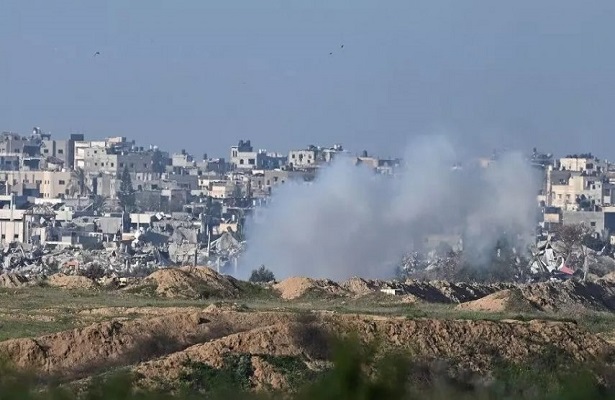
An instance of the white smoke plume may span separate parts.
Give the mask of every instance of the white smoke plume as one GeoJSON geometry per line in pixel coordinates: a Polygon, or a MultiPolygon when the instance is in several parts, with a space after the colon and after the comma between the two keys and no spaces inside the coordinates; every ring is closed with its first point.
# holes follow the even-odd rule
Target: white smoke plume
{"type": "Polygon", "coordinates": [[[252,269],[264,264],[280,279],[290,276],[306,276],[318,278],[344,279],[354,276],[369,278],[390,278],[402,255],[431,233],[463,233],[464,246],[477,264],[483,261],[501,233],[531,232],[535,223],[537,186],[536,174],[520,154],[507,154],[486,169],[475,168],[451,169],[460,156],[453,145],[443,137],[428,137],[414,142],[404,156],[404,167],[399,177],[376,175],[366,167],[356,166],[350,159],[340,159],[321,171],[313,183],[288,183],[277,190],[260,218],[247,223],[246,234],[248,248],[240,264],[241,275],[248,275],[252,269]]]}

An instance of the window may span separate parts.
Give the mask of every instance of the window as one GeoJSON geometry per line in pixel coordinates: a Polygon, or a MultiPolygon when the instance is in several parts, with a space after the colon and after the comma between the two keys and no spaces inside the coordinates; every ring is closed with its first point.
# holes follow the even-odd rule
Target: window
{"type": "Polygon", "coordinates": [[[235,149],[233,152],[233,157],[237,157],[237,152],[235,149]]]}
{"type": "Polygon", "coordinates": [[[14,234],[14,239],[19,239],[19,234],[14,234]]]}
{"type": "Polygon", "coordinates": [[[95,161],[94,166],[98,166],[98,163],[96,162],[95,161]]]}
{"type": "Polygon", "coordinates": [[[94,150],[94,154],[97,154],[97,150],[94,150]]]}
{"type": "Polygon", "coordinates": [[[269,187],[270,183],[270,180],[267,180],[266,182],[266,186],[267,184],[269,187]]]}
{"type": "Polygon", "coordinates": [[[296,156],[293,152],[292,157],[293,159],[297,157],[296,156]]]}
{"type": "Polygon", "coordinates": [[[63,154],[63,149],[58,149],[58,154],[63,154]]]}
{"type": "Polygon", "coordinates": [[[130,168],[134,168],[134,163],[130,163],[130,168]]]}
{"type": "Polygon", "coordinates": [[[274,182],[278,182],[278,177],[276,177],[278,176],[274,177],[274,182]]]}
{"type": "Polygon", "coordinates": [[[590,226],[595,227],[596,226],[596,222],[595,221],[591,221],[593,222],[590,222],[590,226]]]}
{"type": "Polygon", "coordinates": [[[2,234],[1,237],[2,240],[5,240],[6,238],[6,234],[2,234]]]}
{"type": "Polygon", "coordinates": [[[248,160],[248,163],[251,165],[255,165],[255,159],[252,158],[248,160]]]}
{"type": "Polygon", "coordinates": [[[111,167],[114,167],[114,163],[111,163],[111,167]]]}
{"type": "Polygon", "coordinates": [[[63,180],[59,180],[59,185],[65,185],[65,181],[63,180]]]}
{"type": "Polygon", "coordinates": [[[46,154],[50,153],[49,152],[49,150],[48,149],[44,149],[43,153],[46,154]]]}
{"type": "Polygon", "coordinates": [[[244,159],[240,159],[239,162],[240,165],[243,165],[244,163],[244,159]]]}
{"type": "Polygon", "coordinates": [[[119,165],[121,169],[122,168],[124,167],[124,163],[120,163],[119,165]]]}

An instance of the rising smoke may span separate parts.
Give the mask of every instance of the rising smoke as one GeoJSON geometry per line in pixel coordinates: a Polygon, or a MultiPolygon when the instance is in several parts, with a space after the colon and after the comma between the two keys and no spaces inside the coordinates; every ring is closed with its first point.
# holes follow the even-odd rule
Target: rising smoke
{"type": "Polygon", "coordinates": [[[258,220],[247,221],[246,232],[248,248],[240,264],[240,275],[246,275],[257,266],[264,264],[280,279],[290,276],[307,276],[317,278],[345,279],[354,276],[369,278],[390,278],[402,255],[414,249],[428,234],[455,233],[463,235],[464,252],[476,264],[484,263],[501,233],[530,233],[535,223],[537,183],[536,174],[520,154],[507,154],[486,169],[466,167],[453,171],[452,166],[458,161],[459,151],[444,137],[429,137],[415,141],[404,156],[405,164],[399,177],[376,175],[366,167],[357,166],[349,159],[342,158],[322,170],[312,184],[289,183],[278,189],[258,220]]]}

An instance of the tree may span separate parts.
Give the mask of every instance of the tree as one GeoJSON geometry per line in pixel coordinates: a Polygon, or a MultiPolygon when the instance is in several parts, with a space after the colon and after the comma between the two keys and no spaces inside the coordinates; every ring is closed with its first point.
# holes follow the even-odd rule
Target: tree
{"type": "Polygon", "coordinates": [[[567,262],[574,252],[580,252],[583,262],[584,280],[587,274],[589,265],[588,266],[587,248],[586,243],[588,243],[593,236],[594,231],[593,228],[583,223],[576,224],[561,225],[555,232],[557,238],[560,242],[564,250],[564,260],[567,262]]]}
{"type": "Polygon", "coordinates": [[[254,283],[261,282],[268,282],[275,281],[275,277],[272,271],[268,270],[264,265],[261,265],[260,268],[253,270],[249,279],[249,281],[254,283]]]}
{"type": "Polygon", "coordinates": [[[77,168],[75,172],[76,174],[77,182],[79,190],[79,195],[82,196],[87,195],[89,191],[86,180],[86,175],[85,171],[81,168],[77,168]]]}
{"type": "Polygon", "coordinates": [[[93,203],[92,204],[92,209],[93,211],[98,213],[98,212],[102,213],[105,206],[105,199],[103,196],[97,195],[93,195],[91,198],[93,203]]]}
{"type": "Polygon", "coordinates": [[[165,168],[167,164],[167,160],[163,153],[157,148],[153,151],[152,158],[152,168],[155,173],[161,173],[165,172],[165,168]]]}
{"type": "Polygon", "coordinates": [[[129,212],[133,210],[135,206],[136,200],[135,196],[135,192],[133,188],[130,174],[127,168],[125,167],[122,173],[120,181],[120,187],[118,193],[118,197],[120,204],[122,208],[125,212],[129,212]]]}

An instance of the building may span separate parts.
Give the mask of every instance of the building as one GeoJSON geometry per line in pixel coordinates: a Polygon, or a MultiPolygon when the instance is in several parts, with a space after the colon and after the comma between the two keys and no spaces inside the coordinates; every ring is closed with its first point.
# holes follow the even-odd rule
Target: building
{"type": "Polygon", "coordinates": [[[318,146],[310,145],[307,149],[301,150],[291,150],[289,153],[287,162],[290,167],[298,169],[313,168],[321,164],[332,162],[338,154],[346,153],[341,144],[337,144],[329,148],[325,148],[318,146]]]}
{"type": "Polygon", "coordinates": [[[175,167],[180,168],[187,168],[194,167],[196,163],[192,155],[187,154],[185,150],[182,150],[181,153],[177,153],[172,155],[171,160],[171,166],[175,168],[175,167]]]}
{"type": "Polygon", "coordinates": [[[565,225],[586,224],[594,229],[595,233],[602,237],[606,237],[605,213],[601,211],[568,211],[564,210],[562,213],[562,224],[565,225]]]}
{"type": "Polygon", "coordinates": [[[315,148],[311,148],[306,150],[290,150],[288,157],[288,163],[291,168],[298,168],[298,169],[310,167],[315,167],[318,162],[318,150],[315,148]]]}
{"type": "Polygon", "coordinates": [[[12,188],[20,184],[34,184],[43,198],[55,198],[72,195],[74,190],[73,185],[73,176],[71,171],[52,171],[40,170],[38,171],[0,171],[0,181],[6,182],[7,192],[12,192],[12,188]]]}
{"type": "Polygon", "coordinates": [[[76,143],[84,141],[84,134],[71,134],[69,140],[58,140],[46,139],[41,141],[40,153],[44,157],[53,157],[57,159],[62,160],[64,168],[70,169],[74,169],[75,165],[75,151],[76,143]]]}
{"type": "Polygon", "coordinates": [[[579,155],[571,155],[558,159],[558,169],[566,171],[583,172],[589,175],[603,173],[608,170],[608,163],[602,161],[590,154],[583,154],[579,155]]]}
{"type": "Polygon", "coordinates": [[[85,169],[86,151],[88,149],[94,148],[105,149],[106,147],[106,141],[102,140],[103,141],[75,141],[74,146],[74,158],[73,165],[75,169],[85,169]]]}
{"type": "Polygon", "coordinates": [[[153,166],[153,153],[151,152],[111,153],[104,148],[98,147],[90,147],[83,150],[84,157],[83,170],[87,173],[101,173],[119,176],[126,168],[131,174],[140,173],[152,173],[154,169],[153,166]]]}
{"type": "Polygon", "coordinates": [[[231,147],[230,156],[231,154],[230,163],[234,169],[261,169],[264,167],[268,160],[267,152],[263,150],[255,151],[251,145],[250,140],[244,141],[240,139],[238,145],[231,147]]]}
{"type": "MultiPolygon", "coordinates": [[[[602,174],[563,170],[554,170],[551,166],[547,167],[545,201],[547,206],[551,206],[560,207],[566,210],[586,210],[591,209],[595,210],[612,203],[611,195],[614,184],[610,183],[602,174]]],[[[569,164],[568,167],[577,167],[573,164],[569,164]]]]}

